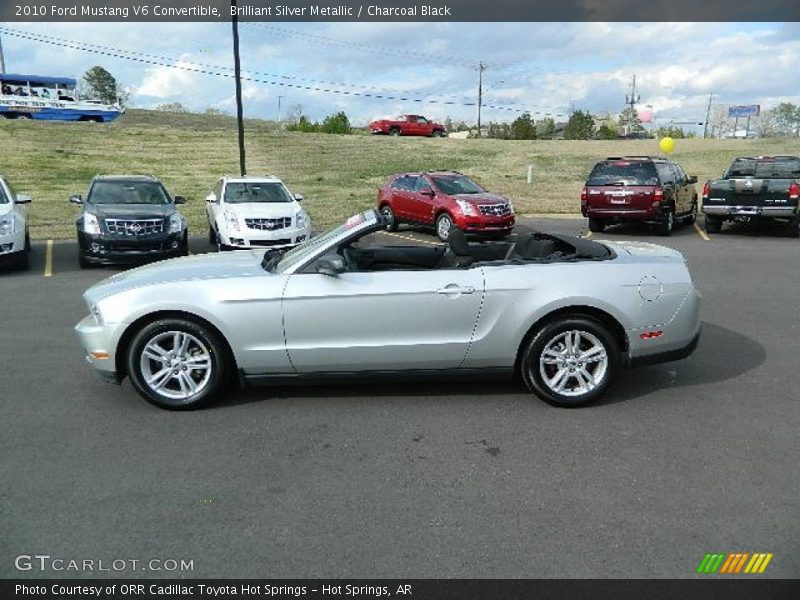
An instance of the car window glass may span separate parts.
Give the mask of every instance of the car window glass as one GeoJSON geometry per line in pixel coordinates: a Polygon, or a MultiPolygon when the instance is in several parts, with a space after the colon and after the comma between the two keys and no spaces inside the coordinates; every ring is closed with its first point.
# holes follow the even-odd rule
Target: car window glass
{"type": "Polygon", "coordinates": [[[664,184],[670,183],[674,181],[674,172],[668,165],[663,163],[660,163],[656,166],[661,185],[664,184]]]}
{"type": "Polygon", "coordinates": [[[483,189],[476,183],[467,177],[462,175],[452,176],[433,176],[432,179],[438,189],[447,195],[468,194],[477,194],[483,192],[483,189]]]}
{"type": "Polygon", "coordinates": [[[225,191],[225,203],[233,204],[238,203],[289,203],[295,201],[280,182],[232,182],[227,184],[225,191]]]}
{"type": "Polygon", "coordinates": [[[393,189],[402,190],[408,190],[408,177],[402,176],[404,177],[399,177],[394,180],[391,186],[393,189]]]}
{"type": "Polygon", "coordinates": [[[407,187],[403,188],[410,191],[416,191],[417,183],[420,177],[414,176],[407,176],[405,186],[407,187]]]}
{"type": "Polygon", "coordinates": [[[0,204],[5,204],[9,202],[4,189],[2,185],[0,183],[0,204]]]}
{"type": "Polygon", "coordinates": [[[408,116],[407,119],[408,122],[417,122],[417,117],[415,116],[408,116]]]}
{"type": "Polygon", "coordinates": [[[723,177],[748,177],[771,178],[795,178],[800,177],[800,158],[772,159],[758,159],[743,158],[735,160],[723,177]]]}
{"type": "Polygon", "coordinates": [[[657,185],[660,172],[656,172],[656,168],[652,162],[645,162],[615,161],[613,162],[602,162],[595,165],[587,181],[587,185],[601,186],[606,185],[657,185]]]}
{"type": "Polygon", "coordinates": [[[428,123],[427,119],[423,117],[419,117],[417,120],[417,122],[421,124],[425,124],[428,123]]]}
{"type": "Polygon", "coordinates": [[[429,182],[423,177],[416,177],[415,191],[419,192],[427,190],[431,190],[431,186],[429,182]]]}
{"type": "Polygon", "coordinates": [[[96,181],[92,187],[86,202],[97,204],[143,204],[162,205],[169,204],[170,201],[163,188],[159,183],[150,181],[96,181]]]}

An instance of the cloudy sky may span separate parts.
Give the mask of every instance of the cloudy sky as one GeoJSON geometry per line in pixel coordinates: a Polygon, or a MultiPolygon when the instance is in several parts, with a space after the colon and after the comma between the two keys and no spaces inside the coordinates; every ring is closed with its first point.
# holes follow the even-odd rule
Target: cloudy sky
{"type": "MultiPolygon", "coordinates": [[[[288,106],[299,105],[313,120],[342,109],[358,124],[376,117],[415,111],[441,120],[447,116],[474,122],[479,62],[485,63],[483,120],[511,120],[524,109],[538,117],[550,113],[558,120],[572,108],[614,113],[621,110],[634,73],[643,105],[652,105],[659,123],[703,121],[709,93],[714,92],[716,104],[760,104],[766,109],[782,101],[800,102],[797,73],[800,62],[800,24],[605,23],[241,23],[240,28],[244,82],[245,114],[252,117],[277,118],[279,94],[285,115],[288,106]]],[[[103,66],[133,91],[132,105],[141,108],[176,101],[198,112],[211,107],[234,113],[232,69],[230,24],[209,23],[97,23],[13,23],[1,34],[8,72],[79,76],[96,63],[103,66]],[[42,36],[37,41],[16,37],[12,32],[42,36]],[[101,54],[68,47],[77,43],[89,46],[101,54]]]]}

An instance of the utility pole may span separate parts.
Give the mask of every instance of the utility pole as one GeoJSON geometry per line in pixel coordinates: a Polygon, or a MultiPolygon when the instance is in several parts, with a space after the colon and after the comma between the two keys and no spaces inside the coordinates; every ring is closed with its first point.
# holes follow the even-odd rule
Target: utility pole
{"type": "Polygon", "coordinates": [[[705,122],[704,126],[703,139],[707,138],[708,127],[710,116],[710,112],[714,93],[712,91],[709,96],[706,113],[705,122]]]}
{"type": "Polygon", "coordinates": [[[237,7],[237,0],[231,0],[232,14],[232,31],[233,41],[234,67],[237,113],[240,176],[246,176],[245,146],[244,139],[243,111],[241,81],[241,74],[239,48],[238,18],[236,9],[237,7]]]}
{"type": "Polygon", "coordinates": [[[630,96],[626,96],[625,103],[630,107],[630,113],[628,117],[628,124],[626,128],[626,134],[632,133],[634,122],[636,115],[635,105],[640,102],[640,96],[636,96],[636,76],[634,73],[632,80],[630,96]]]}
{"type": "Polygon", "coordinates": [[[6,73],[5,66],[4,56],[2,42],[2,38],[0,35],[0,73],[6,73]]]}
{"type": "Polygon", "coordinates": [[[483,72],[486,68],[483,62],[479,62],[478,70],[479,70],[478,100],[477,127],[477,137],[480,138],[481,136],[481,118],[482,96],[483,91],[482,86],[482,76],[483,72]]]}
{"type": "Polygon", "coordinates": [[[281,115],[282,117],[281,106],[281,101],[283,97],[283,96],[279,95],[277,96],[278,104],[278,124],[280,125],[282,122],[281,115]]]}

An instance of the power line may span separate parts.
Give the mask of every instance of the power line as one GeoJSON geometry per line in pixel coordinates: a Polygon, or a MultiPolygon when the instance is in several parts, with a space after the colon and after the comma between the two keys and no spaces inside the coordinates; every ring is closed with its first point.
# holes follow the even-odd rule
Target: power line
{"type": "MultiPolygon", "coordinates": [[[[64,47],[94,54],[127,60],[155,66],[159,66],[201,74],[232,78],[235,74],[219,72],[230,68],[216,65],[207,65],[185,61],[171,57],[162,57],[104,46],[100,47],[80,42],[75,42],[43,35],[17,31],[6,28],[0,28],[0,32],[26,40],[60,47],[64,47]],[[186,62],[181,65],[164,62],[168,60],[186,62]]],[[[244,75],[241,79],[249,82],[339,95],[426,104],[469,107],[476,106],[476,102],[461,102],[431,98],[418,98],[368,92],[361,92],[288,83],[284,81],[269,81],[244,75]]],[[[519,108],[492,104],[485,107],[495,110],[513,112],[524,112],[519,108]]],[[[399,91],[395,93],[406,93],[399,91]]]]}

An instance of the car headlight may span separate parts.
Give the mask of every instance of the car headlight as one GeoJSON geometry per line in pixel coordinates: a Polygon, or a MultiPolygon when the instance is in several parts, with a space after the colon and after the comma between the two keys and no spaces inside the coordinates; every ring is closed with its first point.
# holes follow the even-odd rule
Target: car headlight
{"type": "Polygon", "coordinates": [[[183,230],[183,224],[182,220],[181,215],[176,213],[170,216],[169,229],[169,233],[177,233],[183,230]]]}
{"type": "Polygon", "coordinates": [[[6,235],[14,233],[15,229],[15,220],[13,214],[9,214],[0,218],[0,235],[6,235]]]}
{"type": "Polygon", "coordinates": [[[303,211],[299,211],[296,216],[296,224],[297,228],[301,229],[305,229],[308,223],[308,215],[303,211]]]}
{"type": "Polygon", "coordinates": [[[467,216],[473,216],[478,215],[474,205],[470,202],[463,200],[456,200],[457,203],[463,214],[467,216]]]}
{"type": "Polygon", "coordinates": [[[241,230],[239,220],[235,213],[226,211],[224,217],[225,215],[225,220],[230,228],[234,231],[238,232],[241,230]]]}
{"type": "Polygon", "coordinates": [[[99,221],[95,215],[88,213],[84,213],[83,218],[83,225],[85,233],[95,235],[99,235],[101,232],[100,228],[99,221]]]}

